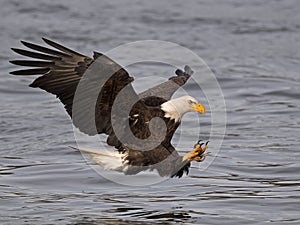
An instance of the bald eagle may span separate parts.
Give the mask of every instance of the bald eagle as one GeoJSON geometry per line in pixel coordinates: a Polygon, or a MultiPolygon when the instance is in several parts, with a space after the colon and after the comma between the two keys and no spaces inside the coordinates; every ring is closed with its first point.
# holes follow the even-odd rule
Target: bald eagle
{"type": "Polygon", "coordinates": [[[195,111],[203,114],[205,110],[204,106],[191,96],[187,96],[171,99],[174,92],[188,80],[193,73],[189,66],[185,66],[183,70],[177,69],[174,75],[167,81],[138,94],[134,90],[131,84],[134,80],[125,69],[108,57],[95,51],[93,58],[81,54],[50,40],[43,38],[43,41],[50,46],[46,47],[23,41],[20,42],[29,49],[12,48],[13,52],[32,58],[36,60],[13,60],[9,62],[15,65],[33,68],[9,72],[14,75],[41,75],[28,86],[42,89],[56,96],[62,102],[74,125],[82,132],[88,135],[107,134],[107,144],[116,148],[109,150],[103,150],[83,149],[71,147],[75,150],[89,154],[94,161],[105,169],[119,171],[125,174],[136,174],[144,170],[156,170],[160,176],[181,177],[185,172],[187,175],[192,161],[201,162],[206,157],[207,142],[198,141],[192,150],[184,156],[180,156],[170,142],[181,121],[183,115],[188,112],[195,111]],[[151,123],[155,132],[157,123],[161,127],[161,120],[165,126],[164,135],[151,132],[151,123]],[[76,117],[74,111],[76,92],[82,81],[81,94],[77,98],[76,117]],[[147,138],[154,137],[149,142],[160,140],[156,145],[148,144],[147,138]],[[119,100],[119,110],[113,110],[115,100],[119,100]],[[125,116],[122,109],[129,106],[131,107],[125,116]],[[90,95],[96,92],[97,96],[95,101],[90,95]],[[113,124],[113,120],[118,122],[115,128],[113,124]],[[125,94],[119,94],[126,88],[125,94]],[[143,140],[138,145],[136,140],[143,140]],[[160,118],[158,122],[152,118],[160,118]],[[104,76],[109,74],[108,79],[104,76]],[[91,69],[94,65],[96,69],[91,69]]]}

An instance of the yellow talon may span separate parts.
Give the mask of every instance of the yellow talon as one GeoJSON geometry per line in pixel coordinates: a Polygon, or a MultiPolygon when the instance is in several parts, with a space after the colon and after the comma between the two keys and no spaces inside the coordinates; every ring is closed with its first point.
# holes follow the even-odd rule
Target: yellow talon
{"type": "Polygon", "coordinates": [[[203,146],[204,143],[200,143],[198,142],[194,147],[194,149],[183,157],[184,162],[185,161],[190,161],[188,162],[195,161],[200,162],[204,160],[204,158],[208,155],[204,153],[208,147],[208,142],[203,146]]]}

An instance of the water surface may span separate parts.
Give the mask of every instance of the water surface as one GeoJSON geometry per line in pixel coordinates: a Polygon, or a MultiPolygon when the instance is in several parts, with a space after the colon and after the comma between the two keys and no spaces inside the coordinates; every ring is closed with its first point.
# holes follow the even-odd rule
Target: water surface
{"type": "MultiPolygon", "coordinates": [[[[0,40],[0,85],[1,105],[0,134],[1,145],[0,168],[0,224],[176,224],[251,224],[300,224],[299,212],[300,200],[299,152],[300,58],[300,5],[298,1],[208,1],[151,1],[147,2],[133,1],[56,1],[0,1],[1,27],[0,40]],[[41,43],[42,36],[50,38],[89,55],[95,50],[104,52],[121,44],[133,41],[149,39],[171,41],[187,47],[203,58],[214,72],[222,88],[226,102],[227,118],[227,128],[222,147],[212,164],[205,170],[199,169],[199,164],[194,164],[189,176],[179,179],[172,179],[149,186],[137,187],[118,185],[99,176],[79,154],[70,150],[67,146],[75,144],[72,125],[62,106],[55,97],[41,91],[27,87],[33,78],[8,76],[8,72],[15,69],[8,61],[17,57],[8,48],[20,46],[19,39],[41,43]]],[[[170,68],[157,65],[139,65],[129,70],[135,76],[151,76],[151,71],[167,78],[170,74],[170,68]]],[[[190,115],[185,118],[185,123],[190,125],[190,134],[185,134],[179,150],[183,153],[188,151],[196,141],[192,133],[197,124],[193,123],[194,116],[190,115]]],[[[209,135],[209,116],[199,118],[203,137],[207,139],[209,135]]],[[[198,91],[189,83],[185,88],[196,96],[198,91]]]]}

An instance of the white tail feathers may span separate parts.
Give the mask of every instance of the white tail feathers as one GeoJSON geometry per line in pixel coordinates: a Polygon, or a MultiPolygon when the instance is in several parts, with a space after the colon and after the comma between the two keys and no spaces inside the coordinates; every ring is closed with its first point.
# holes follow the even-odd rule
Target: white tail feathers
{"type": "Polygon", "coordinates": [[[113,170],[121,172],[126,172],[127,168],[128,170],[128,164],[127,166],[125,162],[124,164],[124,158],[126,157],[127,153],[121,153],[117,151],[109,150],[104,150],[86,149],[82,149],[70,146],[69,147],[77,151],[84,152],[82,153],[87,153],[91,158],[94,161],[105,169],[108,170],[113,170]]]}

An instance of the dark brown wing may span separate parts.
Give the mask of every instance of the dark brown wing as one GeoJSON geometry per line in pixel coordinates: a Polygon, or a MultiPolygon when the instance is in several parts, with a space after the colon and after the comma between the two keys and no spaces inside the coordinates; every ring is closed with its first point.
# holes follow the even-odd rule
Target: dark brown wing
{"type": "Polygon", "coordinates": [[[49,49],[38,45],[23,41],[20,42],[27,47],[38,52],[36,52],[20,49],[12,48],[12,50],[19,54],[36,59],[43,59],[41,60],[17,60],[9,61],[13,64],[23,66],[36,67],[33,69],[27,69],[10,72],[14,75],[44,75],[34,80],[30,87],[38,87],[57,96],[61,100],[70,116],[72,116],[72,104],[75,90],[85,70],[93,61],[93,59],[75,52],[51,41],[46,39],[42,39],[48,44],[61,51],[49,49]]]}
{"type": "MultiPolygon", "coordinates": [[[[10,62],[16,65],[33,67],[33,68],[11,72],[14,75],[41,75],[29,86],[34,87],[38,87],[57,96],[64,105],[69,115],[72,117],[74,125],[83,132],[90,135],[94,135],[98,133],[104,133],[110,135],[114,135],[111,126],[111,113],[113,102],[120,91],[127,85],[127,101],[138,99],[137,96],[130,84],[134,79],[119,65],[109,58],[99,53],[95,53],[93,59],[83,55],[54,42],[44,38],[42,39],[54,49],[44,47],[24,41],[21,43],[31,50],[26,50],[13,48],[12,50],[19,54],[38,60],[15,60],[10,62]],[[77,88],[81,89],[79,93],[75,92],[77,88]]],[[[116,145],[116,140],[112,140],[109,144],[116,145]]]]}
{"type": "Polygon", "coordinates": [[[184,67],[184,71],[177,69],[175,72],[177,76],[172,76],[174,77],[169,78],[169,80],[163,83],[149,89],[139,94],[139,97],[142,98],[146,99],[147,103],[153,105],[162,104],[162,101],[168,101],[172,96],[178,89],[180,87],[185,84],[190,77],[193,73],[192,69],[188,66],[187,65],[184,67]]]}

